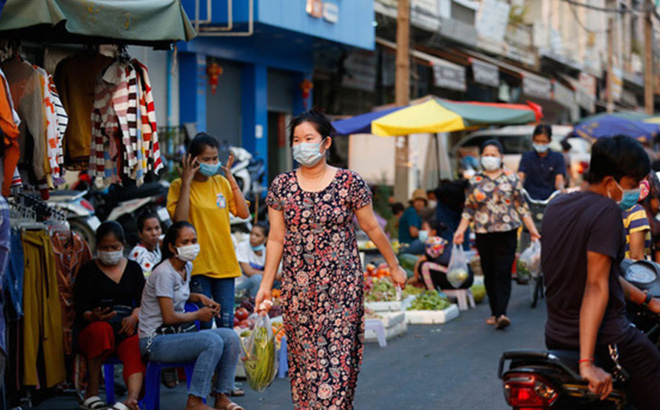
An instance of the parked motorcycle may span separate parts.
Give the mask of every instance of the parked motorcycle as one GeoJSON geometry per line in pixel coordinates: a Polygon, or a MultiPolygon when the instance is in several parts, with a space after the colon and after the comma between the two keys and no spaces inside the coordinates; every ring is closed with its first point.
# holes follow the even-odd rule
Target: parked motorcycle
{"type": "MultiPolygon", "coordinates": [[[[579,374],[578,364],[579,352],[554,350],[548,351],[519,350],[505,352],[500,359],[498,373],[499,378],[503,380],[504,393],[507,403],[515,410],[529,409],[594,410],[614,409],[619,410],[627,409],[628,402],[625,386],[625,370],[614,369],[611,373],[615,376],[613,392],[604,401],[588,390],[588,384],[579,374]]],[[[647,291],[655,297],[660,297],[660,265],[650,261],[634,261],[626,260],[622,264],[624,278],[639,288],[647,291]]],[[[656,346],[660,346],[658,338],[660,331],[660,318],[647,310],[628,303],[629,317],[633,324],[652,340],[656,346]]]]}
{"type": "Polygon", "coordinates": [[[91,249],[95,249],[95,232],[101,222],[95,214],[94,206],[84,196],[88,194],[87,190],[82,191],[68,190],[57,190],[51,192],[48,202],[54,204],[61,209],[66,212],[68,222],[72,231],[78,233],[89,245],[91,249]]]}

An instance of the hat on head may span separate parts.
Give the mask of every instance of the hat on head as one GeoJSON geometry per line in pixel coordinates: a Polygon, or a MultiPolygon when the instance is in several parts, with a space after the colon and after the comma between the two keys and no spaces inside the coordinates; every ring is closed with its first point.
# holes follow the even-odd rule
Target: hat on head
{"type": "Polygon", "coordinates": [[[426,192],[422,189],[415,189],[413,192],[412,196],[409,200],[409,202],[413,202],[418,199],[421,199],[428,203],[427,196],[426,192]]]}

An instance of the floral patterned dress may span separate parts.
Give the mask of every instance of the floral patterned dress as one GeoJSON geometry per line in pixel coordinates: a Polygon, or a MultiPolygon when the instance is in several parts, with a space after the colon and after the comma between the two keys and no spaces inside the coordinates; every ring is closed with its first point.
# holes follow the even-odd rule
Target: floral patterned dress
{"type": "Polygon", "coordinates": [[[364,331],[363,276],[353,224],[354,211],[371,203],[371,193],[365,181],[355,172],[340,169],[330,184],[323,190],[316,192],[303,191],[298,183],[295,171],[279,175],[272,183],[266,201],[268,206],[283,213],[286,227],[283,256],[282,303],[285,332],[287,339],[289,370],[294,409],[352,409],[359,368],[362,360],[364,331]]]}

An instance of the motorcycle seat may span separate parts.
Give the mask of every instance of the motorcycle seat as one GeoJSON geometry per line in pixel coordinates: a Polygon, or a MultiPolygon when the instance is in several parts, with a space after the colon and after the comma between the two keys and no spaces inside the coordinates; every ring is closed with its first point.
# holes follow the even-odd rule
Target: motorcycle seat
{"type": "Polygon", "coordinates": [[[549,353],[553,355],[559,359],[562,363],[571,369],[577,372],[579,371],[578,367],[578,363],[580,354],[578,350],[549,350],[549,353]]]}

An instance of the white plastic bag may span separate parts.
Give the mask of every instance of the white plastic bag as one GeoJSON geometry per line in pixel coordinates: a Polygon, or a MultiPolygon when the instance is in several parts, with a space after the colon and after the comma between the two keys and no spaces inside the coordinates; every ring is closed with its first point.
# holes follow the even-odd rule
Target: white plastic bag
{"type": "Polygon", "coordinates": [[[462,247],[455,244],[453,244],[451,258],[447,270],[447,279],[452,286],[457,289],[469,278],[468,261],[462,247]]]}
{"type": "Polygon", "coordinates": [[[519,280],[526,281],[532,277],[537,278],[541,271],[541,245],[539,240],[531,242],[528,248],[525,249],[518,259],[517,268],[516,272],[519,280]]]}
{"type": "Polygon", "coordinates": [[[257,317],[254,328],[244,344],[244,357],[243,357],[246,376],[249,386],[257,392],[261,392],[267,388],[274,380],[278,371],[277,342],[271,326],[269,317],[266,315],[261,315],[257,317]]]}

